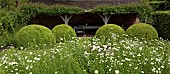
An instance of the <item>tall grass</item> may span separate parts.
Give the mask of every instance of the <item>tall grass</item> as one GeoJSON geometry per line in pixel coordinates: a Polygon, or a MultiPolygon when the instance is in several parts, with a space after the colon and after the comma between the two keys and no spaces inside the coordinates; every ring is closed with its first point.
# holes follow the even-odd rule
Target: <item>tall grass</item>
{"type": "Polygon", "coordinates": [[[77,38],[72,41],[68,41],[70,42],[56,44],[54,48],[50,49],[36,50],[19,50],[14,48],[5,50],[2,52],[0,52],[0,70],[1,74],[10,74],[8,73],[15,74],[143,74],[166,74],[170,73],[170,45],[169,41],[159,40],[147,41],[143,41],[136,39],[122,38],[124,39],[117,39],[115,36],[112,40],[113,41],[106,40],[108,41],[101,41],[100,39],[92,38],[77,38]]]}

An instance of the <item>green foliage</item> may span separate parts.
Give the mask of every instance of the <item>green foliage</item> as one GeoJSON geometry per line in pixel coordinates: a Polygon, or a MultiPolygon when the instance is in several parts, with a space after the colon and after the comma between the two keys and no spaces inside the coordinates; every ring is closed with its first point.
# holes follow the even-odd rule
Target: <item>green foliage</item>
{"type": "Polygon", "coordinates": [[[152,10],[150,6],[146,4],[127,4],[125,5],[111,6],[106,5],[98,6],[91,10],[90,12],[95,14],[99,14],[106,15],[111,14],[115,15],[113,14],[119,14],[117,15],[122,14],[137,14],[140,18],[142,22],[147,22],[144,20],[150,20],[148,19],[150,14],[150,13],[152,10]]]}
{"type": "Polygon", "coordinates": [[[9,11],[13,10],[12,11],[16,9],[18,6],[24,4],[28,2],[28,0],[0,0],[0,9],[5,9],[5,10],[9,11]]]}
{"type": "Polygon", "coordinates": [[[12,12],[3,10],[0,10],[0,22],[1,28],[5,29],[4,30],[9,32],[12,33],[14,32],[13,25],[14,27],[14,18],[12,14],[12,12]]]}
{"type": "Polygon", "coordinates": [[[10,10],[14,10],[15,7],[16,9],[16,0],[0,0],[0,9],[10,10]]]}
{"type": "Polygon", "coordinates": [[[13,34],[19,30],[21,28],[27,24],[29,19],[27,18],[29,17],[25,17],[25,14],[21,14],[20,11],[16,10],[15,12],[13,11],[0,10],[0,24],[2,29],[0,30],[4,29],[3,30],[8,32],[9,33],[13,34]]]}
{"type": "Polygon", "coordinates": [[[115,24],[107,24],[99,28],[96,32],[95,36],[98,38],[103,39],[104,37],[104,41],[106,39],[112,39],[116,33],[116,35],[120,35],[120,36],[124,34],[125,33],[124,29],[119,26],[115,24]]]}
{"type": "Polygon", "coordinates": [[[2,37],[1,35],[0,38],[0,46],[3,47],[11,45],[14,43],[13,35],[10,33],[6,31],[3,31],[2,37]]]}
{"type": "Polygon", "coordinates": [[[54,6],[49,6],[47,10],[49,12],[46,14],[53,15],[58,15],[67,14],[71,15],[76,14],[80,14],[84,13],[84,10],[82,8],[71,6],[57,5],[52,5],[54,6]]]}
{"type": "Polygon", "coordinates": [[[45,4],[39,3],[36,3],[32,4],[25,4],[20,6],[19,9],[20,11],[23,15],[26,14],[24,15],[30,18],[35,16],[36,15],[40,14],[44,14],[48,11],[46,11],[47,7],[45,4]]]}
{"type": "Polygon", "coordinates": [[[165,8],[165,1],[151,1],[150,4],[154,11],[158,11],[166,9],[165,8]]]}
{"type": "Polygon", "coordinates": [[[72,38],[72,37],[76,37],[76,35],[75,30],[71,27],[65,24],[61,24],[56,26],[52,29],[53,34],[54,33],[56,40],[56,42],[65,42],[73,39],[72,38]]]}
{"type": "Polygon", "coordinates": [[[0,23],[0,36],[2,36],[4,31],[4,29],[2,25],[2,23],[0,23]]]}
{"type": "Polygon", "coordinates": [[[27,14],[27,16],[31,17],[42,14],[53,15],[57,15],[68,14],[72,15],[73,14],[80,14],[84,12],[84,10],[78,7],[70,6],[72,7],[62,5],[58,5],[48,6],[44,4],[40,3],[35,3],[33,4],[27,4],[20,6],[20,10],[23,14],[27,14]]]}
{"type": "Polygon", "coordinates": [[[154,20],[153,25],[155,27],[158,32],[159,36],[163,38],[164,39],[170,39],[170,19],[169,21],[170,17],[170,11],[156,11],[158,12],[154,12],[153,15],[153,22],[154,20]]]}
{"type": "Polygon", "coordinates": [[[144,39],[149,40],[154,39],[158,39],[158,34],[155,28],[148,24],[142,23],[138,24],[135,24],[129,27],[126,31],[127,34],[131,37],[135,37],[139,39],[144,39]]]}
{"type": "Polygon", "coordinates": [[[43,26],[39,25],[30,25],[26,26],[21,29],[17,32],[15,36],[16,42],[17,45],[15,46],[23,48],[32,49],[32,48],[37,49],[48,48],[54,44],[56,40],[55,39],[54,35],[51,30],[43,26]]]}
{"type": "Polygon", "coordinates": [[[15,12],[9,11],[4,10],[0,10],[0,46],[7,46],[13,44],[13,34],[15,33],[16,29],[15,30],[16,26],[18,26],[19,23],[17,22],[22,20],[18,19],[16,18],[18,18],[17,15],[14,15],[19,13],[15,12]]]}

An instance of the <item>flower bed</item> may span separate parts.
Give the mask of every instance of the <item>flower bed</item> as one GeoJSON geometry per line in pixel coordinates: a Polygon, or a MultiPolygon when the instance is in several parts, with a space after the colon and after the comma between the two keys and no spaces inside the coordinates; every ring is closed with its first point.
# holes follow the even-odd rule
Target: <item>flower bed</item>
{"type": "Polygon", "coordinates": [[[143,74],[141,73],[148,74],[168,74],[170,71],[169,72],[170,66],[169,56],[170,50],[169,52],[170,43],[167,41],[159,40],[145,41],[137,40],[139,39],[132,40],[128,38],[125,38],[121,40],[116,40],[111,43],[105,42],[105,43],[95,38],[77,38],[65,43],[60,43],[56,44],[54,48],[50,49],[34,50],[19,50],[15,48],[13,48],[0,52],[0,70],[1,74],[11,73],[14,74],[132,74],[130,73],[139,74],[143,74]]]}

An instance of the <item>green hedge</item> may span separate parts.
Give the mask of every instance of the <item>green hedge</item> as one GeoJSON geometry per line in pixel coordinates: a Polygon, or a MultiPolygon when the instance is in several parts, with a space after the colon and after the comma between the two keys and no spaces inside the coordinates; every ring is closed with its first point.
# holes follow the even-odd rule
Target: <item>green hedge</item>
{"type": "Polygon", "coordinates": [[[42,14],[52,15],[56,15],[69,14],[70,15],[75,14],[79,14],[84,13],[84,10],[82,8],[71,6],[58,5],[54,5],[48,6],[44,4],[40,3],[36,3],[32,4],[26,4],[19,7],[21,8],[19,8],[21,12],[21,13],[26,14],[27,14],[27,16],[33,17],[34,16],[42,14]]]}
{"type": "MultiPolygon", "coordinates": [[[[149,5],[145,4],[123,4],[125,5],[112,6],[106,5],[96,6],[95,8],[87,10],[88,12],[96,14],[104,14],[102,15],[111,14],[137,14],[140,18],[142,22],[151,21],[147,18],[150,16],[150,11],[151,13],[152,9],[149,5]]],[[[44,4],[36,3],[32,4],[26,4],[22,6],[20,6],[20,10],[23,15],[26,15],[30,17],[30,18],[39,14],[56,15],[68,14],[70,15],[77,14],[81,14],[85,13],[85,9],[83,9],[78,7],[70,6],[72,7],[61,5],[56,5],[48,6],[44,4]]]]}
{"type": "Polygon", "coordinates": [[[153,26],[155,27],[158,32],[159,36],[163,38],[164,39],[170,39],[170,11],[156,11],[158,12],[154,12],[153,15],[153,19],[154,23],[153,21],[153,26]]]}
{"type": "Polygon", "coordinates": [[[13,28],[15,20],[14,22],[14,16],[12,15],[13,13],[9,11],[1,10],[0,11],[0,24],[4,30],[9,32],[12,33],[13,33],[14,29],[13,28]]]}
{"type": "Polygon", "coordinates": [[[10,10],[14,10],[12,9],[16,8],[16,4],[15,0],[0,0],[0,9],[10,10]]]}
{"type": "Polygon", "coordinates": [[[154,11],[165,10],[165,1],[151,1],[150,4],[154,11]]]}
{"type": "Polygon", "coordinates": [[[152,9],[149,5],[145,4],[124,4],[126,5],[122,5],[114,6],[106,5],[98,6],[91,10],[90,12],[96,14],[108,15],[109,13],[109,15],[112,14],[112,15],[116,14],[120,15],[118,14],[137,14],[140,18],[142,22],[147,22],[145,21],[149,19],[148,18],[150,15],[150,11],[151,13],[152,9]]]}
{"type": "Polygon", "coordinates": [[[22,17],[20,18],[18,17],[20,13],[15,12],[11,11],[8,11],[5,9],[1,10],[0,11],[0,46],[7,46],[13,44],[13,36],[15,33],[16,32],[20,29],[18,28],[23,26],[21,25],[26,22],[22,21],[23,18],[22,17]]]}
{"type": "Polygon", "coordinates": [[[21,28],[26,25],[27,25],[27,24],[29,20],[29,18],[24,16],[26,15],[24,13],[24,15],[20,13],[21,12],[16,10],[15,12],[13,11],[7,11],[3,9],[4,10],[0,10],[0,24],[2,25],[4,30],[7,31],[12,34],[16,32],[21,28]]]}

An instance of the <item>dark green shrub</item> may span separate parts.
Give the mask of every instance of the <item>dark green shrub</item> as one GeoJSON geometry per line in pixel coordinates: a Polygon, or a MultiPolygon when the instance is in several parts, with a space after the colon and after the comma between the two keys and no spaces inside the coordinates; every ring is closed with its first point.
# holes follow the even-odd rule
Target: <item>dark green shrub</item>
{"type": "Polygon", "coordinates": [[[0,36],[2,36],[4,31],[2,24],[0,22],[0,36]]]}
{"type": "Polygon", "coordinates": [[[102,38],[111,39],[111,38],[114,34],[119,35],[123,35],[125,32],[123,28],[115,24],[108,24],[104,25],[97,30],[95,36],[98,38],[102,38]]]}
{"type": "Polygon", "coordinates": [[[16,6],[16,0],[0,0],[0,9],[13,10],[16,6]]]}
{"type": "Polygon", "coordinates": [[[65,24],[61,24],[56,26],[52,29],[53,34],[54,33],[56,40],[56,42],[64,42],[72,39],[72,37],[76,37],[76,35],[75,30],[71,27],[65,24]]]}
{"type": "Polygon", "coordinates": [[[13,33],[14,31],[13,27],[14,25],[14,21],[15,17],[14,19],[12,12],[8,11],[10,12],[4,10],[0,10],[0,24],[4,30],[5,31],[9,31],[7,32],[13,33]]]}
{"type": "Polygon", "coordinates": [[[21,29],[17,32],[15,36],[16,40],[17,47],[21,47],[29,49],[35,48],[33,49],[37,48],[35,49],[50,48],[48,47],[54,44],[56,40],[55,41],[55,37],[51,30],[43,26],[39,25],[30,25],[26,26],[21,29]]]}
{"type": "Polygon", "coordinates": [[[10,33],[6,31],[3,31],[2,37],[1,35],[0,38],[0,46],[4,47],[7,46],[12,45],[14,41],[13,35],[10,33]]]}
{"type": "Polygon", "coordinates": [[[158,32],[159,36],[163,38],[164,39],[170,39],[170,19],[169,21],[170,17],[170,11],[157,11],[159,12],[154,12],[153,15],[153,25],[158,32]]]}
{"type": "Polygon", "coordinates": [[[163,10],[165,9],[165,1],[153,1],[151,2],[150,3],[150,4],[154,11],[163,10]]]}
{"type": "Polygon", "coordinates": [[[148,40],[153,39],[157,39],[158,38],[158,34],[155,28],[148,24],[142,23],[138,23],[140,24],[135,24],[129,27],[126,31],[127,34],[131,37],[135,37],[139,39],[143,39],[141,38],[148,40]]]}

